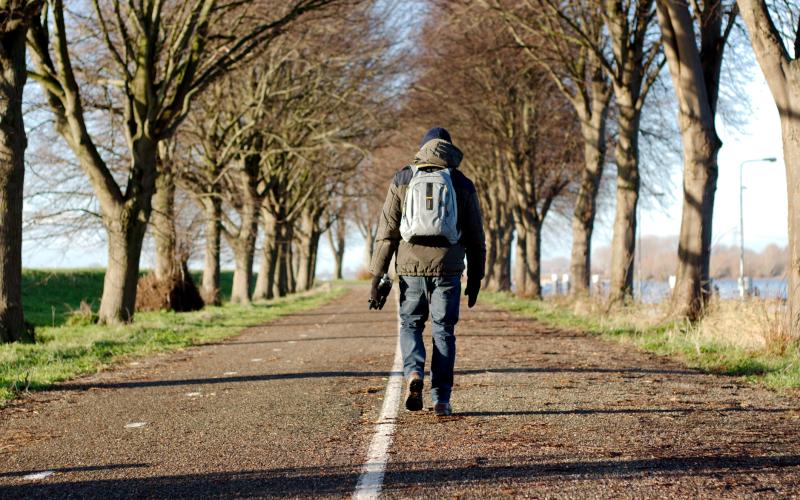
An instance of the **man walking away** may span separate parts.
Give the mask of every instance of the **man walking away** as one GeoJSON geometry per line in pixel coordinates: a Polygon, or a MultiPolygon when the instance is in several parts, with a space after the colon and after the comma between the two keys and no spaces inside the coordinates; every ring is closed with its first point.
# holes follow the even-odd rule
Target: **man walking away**
{"type": "Polygon", "coordinates": [[[386,286],[381,286],[381,279],[388,270],[392,257],[396,254],[395,267],[400,289],[400,340],[408,391],[406,408],[411,411],[421,410],[426,354],[422,333],[429,314],[432,320],[433,351],[431,361],[431,395],[437,417],[452,414],[450,402],[456,351],[454,330],[459,317],[461,276],[465,269],[464,260],[466,256],[468,278],[465,292],[470,309],[476,302],[484,272],[486,250],[481,211],[475,186],[458,168],[464,154],[453,144],[449,132],[442,128],[433,128],[424,135],[413,163],[396,173],[389,189],[380,220],[373,259],[370,268],[373,279],[370,304],[379,304],[388,292],[386,286]]]}

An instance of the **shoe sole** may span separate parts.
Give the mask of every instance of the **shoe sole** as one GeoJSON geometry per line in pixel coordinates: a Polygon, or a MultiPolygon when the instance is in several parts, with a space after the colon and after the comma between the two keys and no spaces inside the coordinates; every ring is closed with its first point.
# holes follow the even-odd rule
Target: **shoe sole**
{"type": "Polygon", "coordinates": [[[423,379],[415,379],[410,382],[409,387],[409,394],[405,404],[408,411],[420,411],[423,407],[422,397],[423,385],[423,379]]]}

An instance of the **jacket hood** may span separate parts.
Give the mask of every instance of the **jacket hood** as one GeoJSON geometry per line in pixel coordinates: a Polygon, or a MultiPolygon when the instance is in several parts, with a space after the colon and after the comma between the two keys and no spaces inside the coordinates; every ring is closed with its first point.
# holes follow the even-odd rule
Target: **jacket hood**
{"type": "Polygon", "coordinates": [[[458,168],[463,158],[463,152],[451,143],[440,139],[432,139],[424,144],[418,152],[413,163],[416,167],[431,166],[450,168],[458,168]]]}

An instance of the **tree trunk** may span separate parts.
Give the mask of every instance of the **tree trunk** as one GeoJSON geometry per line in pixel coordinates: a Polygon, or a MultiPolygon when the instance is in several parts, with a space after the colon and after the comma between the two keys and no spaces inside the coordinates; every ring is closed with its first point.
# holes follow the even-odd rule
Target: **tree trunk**
{"type": "Polygon", "coordinates": [[[492,240],[491,247],[492,257],[488,258],[489,248],[487,244],[487,274],[490,278],[486,282],[486,289],[492,291],[511,291],[511,266],[512,244],[514,235],[511,214],[507,208],[501,206],[493,211],[493,235],[489,234],[492,240]]]}
{"type": "Polygon", "coordinates": [[[316,266],[318,251],[321,235],[317,230],[312,230],[309,235],[298,239],[299,271],[297,275],[297,290],[302,291],[307,291],[312,289],[315,283],[316,266]]]}
{"type": "MultiPolygon", "coordinates": [[[[316,285],[316,273],[318,258],[320,241],[322,236],[318,231],[313,234],[310,248],[312,255],[309,256],[310,269],[309,276],[310,280],[307,290],[309,290],[316,285]]],[[[338,262],[340,278],[336,278],[341,280],[341,272],[342,260],[340,259],[336,262],[338,262]]],[[[342,250],[344,247],[342,244],[342,250]]]]}
{"type": "Polygon", "coordinates": [[[11,342],[20,340],[33,341],[33,335],[25,329],[21,294],[22,282],[22,225],[24,170],[24,158],[27,141],[24,126],[22,108],[23,89],[26,81],[26,29],[19,28],[13,32],[4,34],[0,40],[0,76],[2,83],[0,90],[0,342],[11,342]]]}
{"type": "Polygon", "coordinates": [[[328,236],[331,249],[334,256],[334,279],[339,280],[343,280],[343,263],[346,245],[346,233],[344,225],[342,221],[338,221],[335,225],[329,229],[328,236]]]}
{"type": "MultiPolygon", "coordinates": [[[[798,67],[798,51],[794,49],[794,58],[790,58],[781,33],[777,29],[766,3],[754,0],[738,0],[742,17],[747,27],[755,54],[769,86],[780,115],[787,185],[788,205],[788,232],[789,254],[788,285],[787,294],[789,313],[789,332],[795,339],[800,338],[800,67],[798,67]]],[[[796,48],[800,33],[795,33],[796,48]]]]}
{"type": "Polygon", "coordinates": [[[201,290],[201,294],[206,304],[215,305],[221,305],[220,284],[220,258],[221,236],[221,219],[222,211],[221,200],[217,197],[213,196],[204,202],[206,217],[205,240],[205,256],[201,290]]]}
{"type": "Polygon", "coordinates": [[[710,295],[710,258],[712,239],[712,225],[714,201],[718,174],[717,155],[721,144],[713,128],[709,129],[695,122],[683,127],[684,159],[684,196],[678,255],[679,259],[675,289],[673,293],[673,314],[688,318],[691,322],[699,319],[710,295]]]}
{"type": "Polygon", "coordinates": [[[526,283],[525,296],[536,299],[542,299],[541,278],[541,224],[537,223],[532,223],[525,239],[526,245],[526,264],[525,269],[526,275],[526,283]]]}
{"type": "Polygon", "coordinates": [[[287,256],[288,284],[287,294],[295,293],[297,290],[297,277],[299,265],[298,253],[295,247],[295,241],[293,237],[292,238],[287,246],[288,252],[287,256]]]}
{"type": "Polygon", "coordinates": [[[632,297],[636,227],[637,222],[636,215],[640,187],[638,142],[640,113],[635,104],[635,99],[626,92],[617,90],[617,95],[619,131],[615,154],[617,169],[616,204],[615,219],[613,228],[612,247],[611,280],[609,294],[609,302],[613,304],[623,302],[632,297]]]}
{"type": "Polygon", "coordinates": [[[139,277],[139,268],[143,241],[152,209],[152,203],[157,173],[157,141],[147,135],[135,138],[132,145],[133,163],[130,182],[135,184],[134,192],[126,198],[122,205],[110,200],[108,195],[99,196],[103,214],[103,220],[108,236],[108,262],[100,308],[98,314],[100,323],[111,324],[125,323],[132,321],[135,310],[137,286],[139,277]]]}
{"type": "Polygon", "coordinates": [[[584,115],[581,120],[581,127],[584,144],[584,165],[572,220],[572,234],[573,238],[571,251],[570,274],[572,279],[571,288],[571,296],[588,295],[590,288],[591,266],[591,245],[596,209],[596,201],[605,162],[606,148],[606,128],[609,100],[601,95],[593,95],[592,114],[588,117],[584,115]]]}
{"type": "Polygon", "coordinates": [[[334,279],[339,280],[344,280],[343,273],[344,245],[345,241],[341,241],[342,245],[339,250],[335,252],[334,257],[334,279]]]}
{"type": "Polygon", "coordinates": [[[527,289],[527,272],[526,268],[527,252],[527,244],[526,240],[527,234],[524,227],[520,224],[515,224],[516,241],[515,250],[515,259],[513,271],[513,285],[517,296],[524,297],[527,289]]]}
{"type": "Polygon", "coordinates": [[[262,247],[262,252],[259,264],[259,268],[252,300],[257,301],[269,300],[272,294],[270,289],[266,287],[271,280],[267,277],[270,270],[270,257],[273,252],[274,246],[269,242],[265,240],[262,247]]]}
{"type": "Polygon", "coordinates": [[[276,243],[276,219],[266,210],[262,210],[261,213],[264,236],[260,265],[253,298],[255,300],[268,300],[273,298],[273,287],[277,254],[276,243]]]}
{"type": "MultiPolygon", "coordinates": [[[[488,189],[483,190],[482,204],[487,207],[485,223],[487,230],[487,250],[486,273],[484,285],[488,291],[510,291],[512,282],[511,258],[514,233],[514,222],[512,210],[509,206],[507,179],[499,176],[488,189]]],[[[502,162],[495,160],[495,167],[498,172],[503,172],[504,168],[502,162]]],[[[495,154],[495,158],[499,158],[499,154],[495,154]]]]}
{"type": "Polygon", "coordinates": [[[276,245],[277,249],[277,259],[274,287],[274,296],[283,297],[291,292],[291,285],[293,270],[291,245],[292,247],[293,233],[290,224],[283,222],[278,224],[276,245]]]}
{"type": "Polygon", "coordinates": [[[180,264],[177,254],[176,242],[175,213],[174,207],[175,199],[175,183],[174,178],[169,168],[159,168],[159,172],[156,182],[155,192],[153,196],[153,210],[151,216],[151,225],[155,242],[156,253],[155,274],[157,279],[162,280],[170,278],[180,270],[180,264]]]}
{"type": "Polygon", "coordinates": [[[312,260],[312,256],[313,252],[312,248],[312,235],[303,234],[297,236],[297,256],[299,259],[299,263],[297,275],[297,282],[298,290],[303,291],[309,290],[311,286],[312,260]]]}
{"type": "Polygon", "coordinates": [[[510,222],[508,227],[499,231],[496,242],[497,246],[495,259],[493,265],[493,272],[495,288],[496,291],[511,291],[511,258],[513,233],[510,228],[510,222]]]}
{"type": "Polygon", "coordinates": [[[148,224],[134,210],[134,214],[128,213],[118,215],[112,214],[103,218],[107,230],[108,242],[108,264],[104,279],[103,291],[99,313],[99,322],[106,324],[116,324],[130,322],[133,318],[135,310],[137,285],[139,277],[139,266],[143,240],[148,224]]]}
{"type": "Polygon", "coordinates": [[[253,265],[258,225],[257,211],[253,209],[244,209],[242,224],[238,237],[230,241],[234,254],[235,267],[230,301],[234,303],[247,304],[251,302],[251,292],[253,281],[253,265]]]}
{"type": "Polygon", "coordinates": [[[239,174],[239,181],[241,185],[242,200],[240,210],[240,224],[238,234],[233,235],[226,233],[229,239],[229,243],[234,252],[235,266],[231,296],[231,302],[246,304],[251,303],[251,293],[253,281],[253,262],[258,231],[261,200],[257,193],[259,156],[249,156],[243,159],[243,167],[239,174]]]}
{"type": "Polygon", "coordinates": [[[231,295],[231,302],[239,304],[248,304],[252,301],[250,291],[252,286],[253,276],[253,265],[255,249],[255,242],[253,238],[252,243],[248,240],[239,241],[237,245],[233,247],[235,267],[231,295]]]}
{"type": "Polygon", "coordinates": [[[789,218],[788,224],[790,265],[788,271],[788,285],[787,294],[789,309],[789,326],[791,335],[796,339],[800,337],[800,73],[795,69],[790,80],[792,97],[795,102],[789,109],[781,111],[781,118],[784,160],[786,170],[789,218]]]}
{"type": "Polygon", "coordinates": [[[498,213],[500,209],[499,204],[495,202],[493,191],[496,191],[495,183],[490,181],[481,189],[479,189],[480,199],[480,203],[484,210],[484,225],[486,245],[486,254],[485,273],[482,282],[482,287],[487,290],[496,291],[497,289],[494,272],[495,268],[494,262],[497,257],[497,249],[498,227],[497,228],[498,213]]]}
{"type": "Polygon", "coordinates": [[[684,197],[678,255],[679,259],[676,284],[672,298],[672,313],[695,322],[700,318],[710,295],[710,261],[713,213],[718,170],[717,156],[722,144],[716,133],[715,118],[719,84],[719,76],[726,40],[722,25],[723,15],[720,9],[708,6],[701,12],[700,37],[702,47],[698,49],[693,17],[687,3],[657,2],[657,9],[664,47],[679,107],[679,117],[684,153],[684,197]]]}
{"type": "Polygon", "coordinates": [[[364,270],[367,271],[370,267],[373,255],[375,238],[375,232],[374,234],[370,228],[365,235],[364,263],[364,270]]]}
{"type": "Polygon", "coordinates": [[[296,263],[296,286],[295,290],[304,291],[310,290],[314,286],[316,267],[316,262],[319,244],[321,235],[319,231],[319,221],[321,217],[321,211],[317,210],[307,210],[303,212],[300,223],[300,228],[295,241],[297,245],[297,250],[294,256],[296,263]]]}
{"type": "MultiPolygon", "coordinates": [[[[489,217],[486,217],[485,221],[486,227],[484,228],[485,232],[486,252],[486,267],[484,276],[482,282],[482,288],[488,290],[495,291],[496,289],[494,278],[494,264],[496,257],[496,253],[497,247],[496,243],[497,237],[497,232],[489,222],[489,217]]],[[[488,211],[485,213],[490,216],[491,212],[488,211]]]]}

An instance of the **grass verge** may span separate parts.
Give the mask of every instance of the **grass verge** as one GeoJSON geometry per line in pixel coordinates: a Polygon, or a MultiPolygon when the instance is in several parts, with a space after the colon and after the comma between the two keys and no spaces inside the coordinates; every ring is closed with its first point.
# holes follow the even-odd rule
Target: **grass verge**
{"type": "Polygon", "coordinates": [[[778,304],[773,301],[753,299],[743,303],[736,301],[720,301],[711,305],[705,318],[696,325],[669,320],[663,305],[634,304],[607,313],[598,303],[558,300],[536,301],[518,298],[508,293],[486,293],[481,296],[497,307],[531,317],[555,327],[580,330],[609,339],[634,345],[646,351],[676,358],[688,366],[712,373],[743,377],[749,381],[758,382],[775,389],[800,388],[800,344],[783,333],[783,318],[778,304]]]}
{"type": "Polygon", "coordinates": [[[159,312],[137,313],[135,323],[111,327],[98,325],[45,327],[37,328],[36,342],[32,344],[0,344],[0,405],[25,391],[44,389],[56,382],[98,371],[116,362],[133,357],[179,349],[184,347],[217,341],[237,335],[245,328],[263,323],[285,315],[317,307],[342,295],[346,291],[341,286],[304,294],[295,295],[265,303],[246,306],[227,304],[220,307],[208,307],[201,311],[190,313],[159,312]]]}

